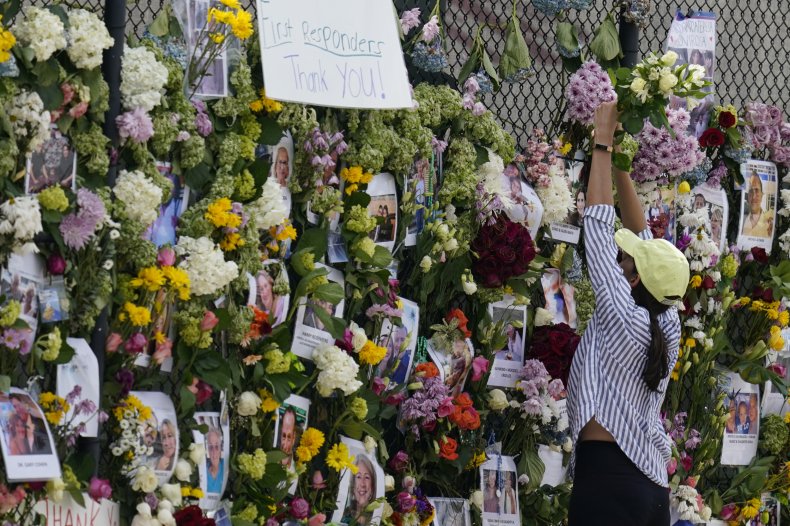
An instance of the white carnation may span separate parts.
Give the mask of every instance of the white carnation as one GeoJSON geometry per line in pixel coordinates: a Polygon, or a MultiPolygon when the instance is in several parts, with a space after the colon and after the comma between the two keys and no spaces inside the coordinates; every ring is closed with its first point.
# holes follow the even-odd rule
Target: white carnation
{"type": "Polygon", "coordinates": [[[548,186],[544,187],[540,186],[536,187],[536,192],[544,208],[541,222],[541,226],[556,222],[563,221],[574,208],[573,198],[562,169],[552,165],[549,171],[550,178],[548,186]]]}
{"type": "Polygon", "coordinates": [[[313,360],[320,371],[316,383],[319,394],[324,397],[330,397],[336,389],[340,389],[347,396],[357,391],[363,385],[357,378],[359,367],[352,357],[334,345],[324,345],[315,349],[313,353],[313,360]]]}
{"type": "Polygon", "coordinates": [[[27,144],[27,153],[35,150],[49,138],[51,117],[49,112],[45,111],[43,102],[38,93],[23,90],[4,105],[16,139],[27,144]]]}
{"type": "Polygon", "coordinates": [[[14,239],[21,243],[27,241],[32,240],[34,236],[43,230],[41,219],[41,215],[39,202],[35,196],[19,196],[21,197],[11,198],[0,205],[0,235],[8,235],[13,234],[14,239]]]}
{"type": "Polygon", "coordinates": [[[102,56],[103,50],[111,48],[114,42],[104,24],[94,13],[81,9],[74,9],[69,11],[68,18],[70,27],[68,36],[69,44],[67,51],[70,59],[78,68],[87,69],[92,69],[102,64],[102,56]]]}
{"type": "Polygon", "coordinates": [[[154,54],[145,47],[137,47],[133,48],[125,47],[122,61],[121,98],[124,109],[131,110],[140,107],[149,112],[160,104],[163,91],[168,78],[168,71],[166,67],[158,62],[154,54]]]}
{"type": "Polygon", "coordinates": [[[258,411],[262,403],[262,401],[258,395],[250,391],[244,391],[239,397],[237,404],[237,411],[240,416],[254,416],[258,411]]]}
{"type": "Polygon", "coordinates": [[[535,312],[535,318],[534,325],[537,327],[548,325],[554,322],[554,317],[552,313],[546,309],[541,307],[538,307],[535,312]]]}
{"type": "Polygon", "coordinates": [[[162,526],[176,526],[176,521],[171,511],[167,509],[160,509],[157,514],[157,519],[162,526]]]}
{"type": "Polygon", "coordinates": [[[782,207],[777,211],[781,216],[786,217],[790,216],[790,190],[783,189],[781,192],[782,207]]]}
{"type": "Polygon", "coordinates": [[[193,470],[189,462],[183,459],[179,459],[176,464],[174,471],[174,474],[177,480],[184,482],[189,482],[193,470]]]}
{"type": "Polygon", "coordinates": [[[289,216],[283,198],[283,189],[275,178],[271,177],[267,179],[262,188],[262,195],[254,202],[245,208],[259,229],[266,230],[274,226],[280,225],[289,216]]]}
{"type": "Polygon", "coordinates": [[[225,261],[223,253],[212,240],[206,237],[196,239],[185,236],[181,236],[175,248],[177,254],[184,259],[178,266],[186,271],[190,279],[192,293],[198,296],[212,294],[227,286],[230,282],[238,277],[239,273],[237,263],[230,261],[225,261]]]}
{"type": "Polygon", "coordinates": [[[151,224],[158,217],[158,209],[162,201],[163,193],[161,188],[157,186],[138,170],[131,171],[121,170],[113,190],[115,197],[123,203],[123,213],[129,219],[138,221],[147,226],[151,224]]]}
{"type": "Polygon", "coordinates": [[[154,471],[147,466],[140,466],[135,474],[132,485],[132,489],[136,491],[140,491],[147,493],[154,491],[158,485],[158,480],[154,471]]]}
{"type": "Polygon", "coordinates": [[[23,10],[24,18],[18,23],[13,26],[12,32],[20,43],[31,48],[35,55],[36,60],[40,62],[48,60],[55,52],[64,49],[67,44],[64,25],[58,16],[46,9],[35,7],[28,7],[23,10]]]}

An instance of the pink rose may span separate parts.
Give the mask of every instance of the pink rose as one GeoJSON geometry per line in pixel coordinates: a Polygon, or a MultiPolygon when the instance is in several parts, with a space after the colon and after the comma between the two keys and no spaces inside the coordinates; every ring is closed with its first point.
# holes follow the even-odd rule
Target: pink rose
{"type": "Polygon", "coordinates": [[[63,104],[64,106],[70,103],[73,99],[75,92],[74,88],[68,83],[64,83],[60,86],[63,96],[63,104]]]}
{"type": "Polygon", "coordinates": [[[667,471],[668,475],[672,475],[676,472],[677,466],[677,459],[673,457],[668,463],[667,466],[667,471]]]}
{"type": "Polygon", "coordinates": [[[689,455],[682,453],[680,461],[686,473],[690,472],[693,465],[693,458],[689,455]]]}
{"type": "Polygon", "coordinates": [[[488,370],[489,364],[489,360],[482,356],[478,356],[474,358],[472,364],[472,368],[473,372],[472,379],[473,381],[477,381],[481,380],[483,376],[488,370]]]}
{"type": "Polygon", "coordinates": [[[117,333],[113,332],[108,336],[106,343],[106,352],[111,353],[116,352],[118,348],[123,341],[123,339],[121,335],[117,333]]]}
{"type": "Polygon", "coordinates": [[[378,377],[374,377],[373,382],[372,389],[376,395],[380,396],[384,392],[386,385],[382,378],[378,377]]]}
{"type": "Polygon", "coordinates": [[[290,504],[291,513],[293,517],[300,520],[308,517],[310,510],[310,505],[304,498],[298,497],[292,500],[290,504]]]}
{"type": "Polygon", "coordinates": [[[406,393],[400,392],[389,396],[384,400],[384,404],[396,406],[403,402],[406,398],[406,393]]]}
{"type": "Polygon", "coordinates": [[[66,267],[66,261],[60,254],[54,253],[49,256],[47,263],[47,269],[50,274],[55,275],[61,275],[65,273],[66,267]]]}
{"type": "Polygon", "coordinates": [[[737,516],[737,506],[733,502],[722,507],[720,514],[721,519],[727,521],[731,520],[735,520],[737,516]]]}
{"type": "Polygon", "coordinates": [[[400,450],[389,460],[388,464],[390,468],[397,472],[401,472],[405,470],[408,465],[409,456],[404,450],[400,450]]]}
{"type": "Polygon", "coordinates": [[[211,311],[206,310],[200,324],[200,330],[205,332],[211,330],[218,324],[219,320],[217,316],[211,311]]]}
{"type": "Polygon", "coordinates": [[[124,349],[128,352],[136,354],[142,353],[148,343],[147,338],[142,333],[138,332],[130,337],[124,344],[124,349]]]}
{"type": "Polygon", "coordinates": [[[109,480],[99,478],[95,476],[91,478],[88,493],[91,498],[97,502],[103,499],[110,499],[112,495],[112,489],[109,480]]]}
{"type": "Polygon", "coordinates": [[[442,418],[446,417],[450,415],[454,412],[455,408],[452,397],[445,397],[445,398],[437,409],[437,413],[438,417],[442,418]]]}
{"type": "Polygon", "coordinates": [[[159,251],[157,257],[157,263],[161,266],[174,266],[176,259],[176,255],[174,249],[171,247],[162,247],[159,251]]]}
{"type": "Polygon", "coordinates": [[[161,365],[164,361],[166,359],[172,356],[172,347],[173,343],[170,339],[166,339],[164,342],[156,344],[156,348],[152,358],[157,364],[161,365]]]}
{"type": "Polygon", "coordinates": [[[398,506],[399,510],[403,513],[411,511],[415,507],[416,503],[416,497],[405,491],[399,493],[397,497],[398,501],[398,506]]]}

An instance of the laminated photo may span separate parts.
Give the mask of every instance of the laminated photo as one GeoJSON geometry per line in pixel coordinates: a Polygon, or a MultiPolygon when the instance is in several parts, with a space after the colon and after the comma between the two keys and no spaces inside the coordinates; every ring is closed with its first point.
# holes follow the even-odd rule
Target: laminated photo
{"type": "Polygon", "coordinates": [[[35,254],[17,255],[12,253],[8,260],[7,265],[0,273],[0,296],[4,296],[6,301],[14,299],[21,304],[19,319],[26,323],[28,327],[16,329],[16,336],[12,342],[6,342],[6,346],[19,350],[24,354],[32,350],[36,338],[39,318],[39,291],[43,289],[45,282],[45,268],[43,259],[35,254]]]}
{"type": "MultiPolygon", "coordinates": [[[[207,26],[208,14],[212,4],[211,0],[186,0],[187,20],[188,27],[186,33],[190,56],[199,57],[205,56],[201,43],[208,41],[207,26]]],[[[219,98],[228,96],[228,63],[227,48],[223,46],[222,50],[206,69],[206,75],[200,81],[194,91],[194,95],[201,98],[219,98]]]]}
{"type": "Polygon", "coordinates": [[[270,324],[273,328],[285,322],[290,304],[290,296],[285,292],[288,291],[287,271],[280,260],[268,260],[263,262],[263,268],[254,276],[247,274],[249,289],[248,304],[266,313],[270,324]]]}
{"type": "Polygon", "coordinates": [[[0,448],[2,452],[8,482],[41,481],[61,477],[61,469],[55,443],[43,412],[34,399],[26,391],[13,387],[8,391],[0,391],[0,448]]]}
{"type": "Polygon", "coordinates": [[[288,186],[293,170],[294,148],[293,139],[290,132],[286,131],[275,146],[272,148],[270,173],[268,177],[276,179],[280,186],[282,193],[282,197],[288,211],[290,212],[292,202],[291,193],[288,186]]]}
{"type": "Polygon", "coordinates": [[[469,504],[467,499],[456,498],[428,497],[429,502],[434,506],[435,512],[434,518],[432,522],[432,526],[471,526],[471,518],[469,504]]]}
{"type": "MultiPolygon", "coordinates": [[[[298,356],[308,359],[312,359],[313,350],[319,346],[333,343],[335,339],[327,330],[316,311],[320,309],[327,315],[339,318],[343,317],[344,299],[335,305],[328,301],[315,297],[310,298],[300,298],[297,313],[293,341],[291,350],[298,356]]],[[[345,281],[341,271],[316,263],[316,268],[324,268],[328,270],[327,279],[331,282],[337,283],[345,288],[345,281]]]]}
{"type": "Polygon", "coordinates": [[[500,322],[504,324],[502,330],[506,339],[504,345],[501,349],[496,349],[488,382],[488,387],[515,387],[524,363],[524,346],[526,335],[527,318],[526,305],[513,305],[514,298],[510,296],[505,296],[504,300],[488,305],[488,312],[494,323],[500,322]]]}
{"type": "MultiPolygon", "coordinates": [[[[778,391],[770,380],[765,382],[761,410],[763,415],[774,414],[784,417],[790,410],[790,401],[784,392],[778,391]]],[[[785,374],[783,379],[786,384],[790,385],[790,351],[784,350],[781,352],[768,354],[774,358],[769,358],[770,361],[784,367],[785,374]]],[[[790,329],[786,328],[782,330],[782,336],[787,344],[790,340],[790,329]]]]}
{"type": "Polygon", "coordinates": [[[377,343],[387,349],[386,355],[377,367],[377,376],[390,378],[390,387],[405,383],[409,377],[417,344],[419,321],[419,308],[416,303],[403,298],[399,298],[403,304],[403,313],[401,317],[402,325],[398,326],[391,323],[388,318],[383,321],[380,334],[377,343]]]}
{"type": "Polygon", "coordinates": [[[562,281],[561,273],[559,269],[549,268],[542,274],[541,281],[544,293],[545,305],[546,309],[554,315],[553,324],[565,323],[572,328],[576,328],[577,324],[577,318],[574,295],[574,289],[572,285],[562,281]]]}
{"type": "MultiPolygon", "coordinates": [[[[338,175],[342,168],[342,163],[338,163],[338,157],[337,152],[333,151],[329,154],[331,159],[336,164],[325,166],[320,185],[316,191],[321,192],[323,187],[330,187],[341,192],[344,187],[344,183],[338,175]]],[[[311,208],[311,202],[307,202],[306,216],[309,223],[317,226],[321,221],[321,216],[313,212],[311,208]]],[[[339,227],[340,213],[332,213],[329,218],[330,229],[339,232],[339,227]]]]}
{"type": "Polygon", "coordinates": [[[63,277],[50,277],[49,284],[45,284],[40,287],[38,291],[39,309],[40,320],[44,323],[53,323],[66,320],[69,318],[70,301],[66,289],[63,277]]]}
{"type": "Polygon", "coordinates": [[[367,452],[362,442],[341,435],[341,442],[346,445],[357,469],[357,473],[353,474],[349,469],[344,469],[341,474],[335,512],[332,517],[332,523],[355,524],[361,526],[380,524],[383,509],[380,505],[373,510],[368,510],[368,505],[385,494],[384,481],[384,471],[378,463],[375,450],[371,453],[367,452]]]}
{"type": "Polygon", "coordinates": [[[25,194],[37,194],[46,188],[58,185],[76,192],[76,177],[77,157],[76,152],[70,143],[68,138],[61,134],[59,130],[53,126],[50,132],[50,137],[28,156],[25,171],[25,194]]]}
{"type": "Polygon", "coordinates": [[[760,512],[755,518],[745,523],[746,526],[780,526],[781,514],[781,503],[775,496],[769,493],[762,493],[760,499],[761,503],[760,512]]]}
{"type": "Polygon", "coordinates": [[[714,188],[706,183],[694,188],[692,192],[694,196],[693,205],[694,212],[703,211],[707,217],[706,226],[706,231],[719,250],[723,251],[727,245],[727,231],[729,212],[729,207],[726,193],[724,189],[720,188],[714,188]]]}
{"type": "Polygon", "coordinates": [[[675,190],[674,186],[661,186],[656,188],[647,196],[648,202],[645,207],[645,218],[649,226],[655,237],[664,239],[672,243],[675,243],[676,221],[675,194],[675,190]]]}
{"type": "MultiPolygon", "coordinates": [[[[164,335],[172,341],[175,336],[175,328],[173,324],[173,317],[175,309],[175,303],[168,303],[165,301],[166,289],[162,288],[156,292],[156,301],[161,307],[160,312],[155,312],[152,320],[153,334],[160,333],[164,335]]],[[[143,352],[139,353],[135,358],[134,364],[141,367],[146,367],[150,366],[152,361],[156,362],[164,372],[170,372],[172,369],[173,360],[172,356],[167,356],[158,360],[157,349],[157,343],[153,337],[143,352]]]]}
{"type": "Polygon", "coordinates": [[[373,177],[367,188],[367,192],[370,196],[370,202],[368,206],[368,214],[377,219],[377,225],[369,235],[374,242],[392,251],[394,247],[398,221],[398,202],[396,192],[395,178],[390,173],[379,173],[373,177]]]}
{"type": "Polygon", "coordinates": [[[230,439],[229,422],[227,410],[223,413],[217,412],[196,412],[194,418],[199,425],[206,426],[207,430],[205,434],[197,430],[193,430],[193,441],[197,444],[203,444],[206,452],[206,461],[198,464],[200,488],[204,493],[204,497],[200,499],[200,507],[205,510],[214,510],[218,507],[227,482],[230,468],[230,439]]]}
{"type": "Polygon", "coordinates": [[[737,244],[740,249],[747,250],[755,247],[764,249],[766,253],[770,253],[776,228],[777,195],[778,189],[777,179],[778,175],[776,165],[766,161],[750,160],[740,165],[744,183],[741,187],[741,210],[738,231],[737,244]]]}
{"type": "Polygon", "coordinates": [[[180,217],[186,209],[189,202],[190,190],[186,185],[182,176],[173,174],[171,163],[158,161],[155,166],[161,175],[172,183],[172,191],[167,201],[160,205],[157,218],[147,230],[144,235],[145,239],[152,242],[159,248],[165,245],[173,246],[177,243],[176,228],[180,217]]]}
{"type": "Polygon", "coordinates": [[[405,191],[411,192],[414,203],[418,207],[414,214],[414,220],[408,225],[404,242],[404,246],[412,246],[416,245],[418,235],[423,231],[429,209],[432,203],[432,194],[434,174],[433,168],[431,160],[421,157],[415,161],[410,174],[407,180],[405,191]]]}
{"type": "Polygon", "coordinates": [[[483,495],[483,505],[482,520],[483,526],[517,526],[521,525],[519,510],[518,487],[518,475],[513,457],[495,455],[480,466],[481,488],[483,495]]]}
{"type": "Polygon", "coordinates": [[[518,170],[512,172],[518,175],[509,178],[507,169],[502,175],[502,182],[507,194],[513,203],[504,210],[511,221],[526,224],[532,238],[535,239],[541,224],[544,208],[539,198],[533,188],[522,179],[518,170]]]}
{"type": "MultiPolygon", "coordinates": [[[[57,365],[57,380],[56,391],[57,395],[66,398],[78,385],[81,390],[78,401],[91,400],[97,408],[100,407],[100,378],[98,362],[96,356],[86,340],[81,338],[67,338],[66,342],[75,351],[69,363],[57,365]]],[[[70,421],[72,426],[86,425],[81,435],[85,437],[98,437],[98,412],[91,414],[82,413],[74,415],[74,404],[71,404],[64,421],[70,421]]]]}
{"type": "Polygon", "coordinates": [[[729,407],[729,413],[724,429],[721,461],[721,465],[748,465],[757,453],[760,418],[759,386],[743,381],[738,373],[729,372],[725,380],[725,407],[729,407]]]}
{"type": "Polygon", "coordinates": [[[146,459],[145,464],[153,470],[157,476],[160,485],[166,483],[172,475],[178,458],[179,444],[179,432],[177,424],[176,413],[172,400],[167,394],[160,392],[148,392],[134,391],[130,393],[138,398],[142,404],[151,408],[152,418],[147,422],[144,440],[147,446],[153,447],[153,453],[146,459]]]}
{"type": "Polygon", "coordinates": [[[432,360],[436,365],[439,371],[440,377],[447,387],[449,396],[457,396],[463,391],[464,385],[471,368],[474,355],[474,348],[470,339],[458,339],[452,343],[451,348],[447,349],[437,348],[434,341],[428,341],[427,346],[427,350],[432,360]]]}
{"type": "MultiPolygon", "coordinates": [[[[304,432],[307,428],[310,404],[309,399],[296,395],[291,395],[277,408],[274,435],[274,442],[273,446],[287,455],[282,461],[283,468],[292,473],[296,472],[294,455],[304,432]]],[[[296,479],[289,489],[289,493],[295,494],[297,483],[296,479]]]]}

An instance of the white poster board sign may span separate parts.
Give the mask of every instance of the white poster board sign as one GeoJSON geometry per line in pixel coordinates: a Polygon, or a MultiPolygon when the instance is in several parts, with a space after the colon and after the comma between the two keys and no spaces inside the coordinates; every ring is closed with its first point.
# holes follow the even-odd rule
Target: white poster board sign
{"type": "Polygon", "coordinates": [[[118,503],[104,499],[99,502],[92,500],[87,493],[83,493],[84,507],[75,502],[67,492],[59,503],[49,500],[44,500],[37,502],[34,509],[46,518],[46,526],[78,525],[85,526],[120,526],[120,507],[118,503]]]}
{"type": "Polygon", "coordinates": [[[406,108],[412,106],[408,77],[400,44],[396,15],[390,0],[345,0],[341,3],[316,0],[257,0],[259,38],[267,96],[275,99],[322,106],[353,108],[406,108]]]}
{"type": "Polygon", "coordinates": [[[728,376],[729,384],[726,388],[725,407],[729,407],[728,419],[725,425],[722,450],[721,464],[730,466],[737,465],[749,465],[757,452],[760,419],[759,402],[759,386],[745,382],[737,373],[729,372],[728,376]]]}
{"type": "MultiPolygon", "coordinates": [[[[97,408],[100,407],[99,383],[100,379],[98,361],[87,341],[80,338],[68,338],[66,343],[74,349],[75,353],[69,363],[57,365],[57,394],[65,399],[77,386],[81,386],[81,393],[76,401],[91,400],[97,408]]],[[[66,415],[66,421],[71,421],[75,427],[82,423],[86,424],[85,429],[80,435],[87,437],[98,437],[98,416],[95,412],[90,414],[82,413],[74,417],[75,408],[73,403],[66,415]]]]}

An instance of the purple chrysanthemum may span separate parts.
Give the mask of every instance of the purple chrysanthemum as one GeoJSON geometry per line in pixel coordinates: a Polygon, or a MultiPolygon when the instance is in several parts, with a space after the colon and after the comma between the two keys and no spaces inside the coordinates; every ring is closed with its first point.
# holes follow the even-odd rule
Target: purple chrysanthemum
{"type": "Polygon", "coordinates": [[[94,232],[96,227],[106,219],[106,208],[102,200],[96,194],[85,188],[80,188],[77,192],[77,203],[80,208],[79,215],[93,224],[94,232]]]}
{"type": "Polygon", "coordinates": [[[566,97],[568,101],[568,113],[571,120],[577,121],[585,125],[591,125],[595,110],[600,104],[616,100],[616,95],[609,77],[595,61],[588,61],[575,73],[571,77],[566,90],[566,97]]]}
{"type": "Polygon", "coordinates": [[[90,219],[78,214],[67,214],[60,223],[59,229],[62,235],[65,245],[74,250],[81,250],[87,244],[94,232],[95,225],[90,219]]]}

